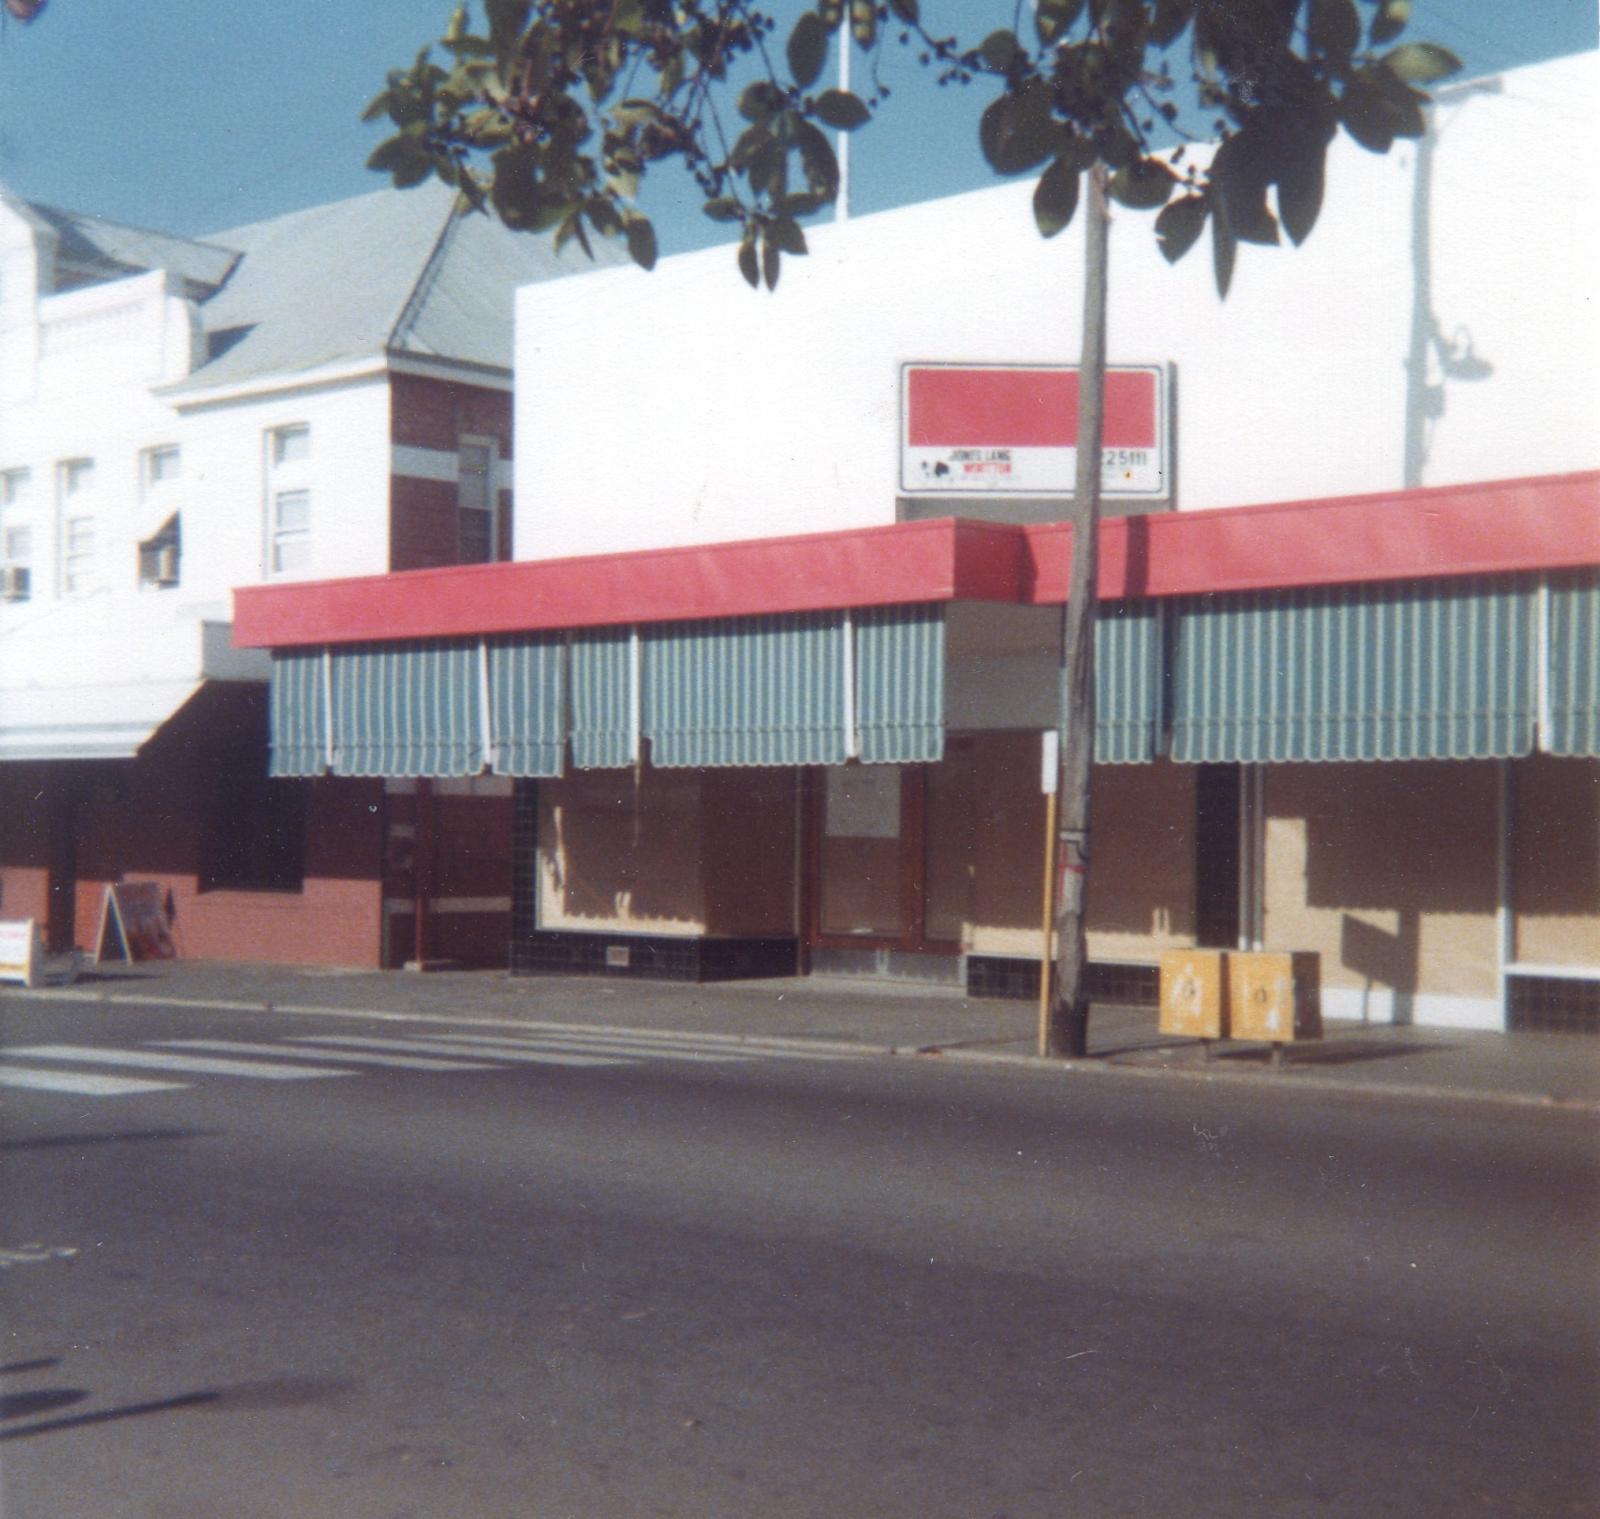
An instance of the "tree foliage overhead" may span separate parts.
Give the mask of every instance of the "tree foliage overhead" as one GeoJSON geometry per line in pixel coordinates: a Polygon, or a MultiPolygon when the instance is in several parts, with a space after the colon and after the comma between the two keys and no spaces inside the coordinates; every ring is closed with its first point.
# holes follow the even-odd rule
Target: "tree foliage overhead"
{"type": "Polygon", "coordinates": [[[650,168],[675,159],[699,187],[707,217],[741,227],[737,265],[751,285],[776,286],[783,256],[805,253],[804,219],[835,201],[841,174],[828,133],[865,127],[889,94],[876,67],[886,46],[908,47],[945,84],[985,83],[997,91],[979,123],[982,151],[999,175],[1039,174],[1032,203],[1039,231],[1053,237],[1073,220],[1083,172],[1103,163],[1115,201],[1156,212],[1155,233],[1167,259],[1179,260],[1209,227],[1218,290],[1228,291],[1238,242],[1304,241],[1320,212],[1326,151],[1340,128],[1375,153],[1424,132],[1424,89],[1460,66],[1446,49],[1401,39],[1412,0],[1038,0],[1027,22],[1017,0],[993,8],[1010,22],[975,41],[944,34],[924,16],[918,0],[823,0],[802,12],[784,37],[770,8],[744,0],[484,0],[481,30],[463,3],[437,47],[391,75],[365,114],[396,127],[368,161],[404,188],[436,175],[517,230],[553,231],[558,242],[621,236],[638,264],[651,268],[658,252],[654,229],[636,199],[650,168]],[[823,76],[834,37],[866,55],[870,87],[858,95],[828,86],[823,76]]]}

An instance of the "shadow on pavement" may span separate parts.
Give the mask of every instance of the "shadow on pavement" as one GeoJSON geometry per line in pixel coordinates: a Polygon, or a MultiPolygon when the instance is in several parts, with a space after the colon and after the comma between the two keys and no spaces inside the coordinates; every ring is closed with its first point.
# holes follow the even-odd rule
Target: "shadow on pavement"
{"type": "Polygon", "coordinates": [[[138,1131],[50,1136],[27,1139],[0,1140],[0,1153],[51,1148],[72,1148],[105,1143],[171,1140],[211,1137],[222,1131],[210,1131],[179,1129],[151,1129],[138,1131]]]}
{"type": "MultiPolygon", "coordinates": [[[[224,1411],[295,1407],[335,1398],[357,1387],[355,1380],[346,1378],[285,1377],[270,1378],[42,1421],[0,1433],[0,1443],[70,1430],[136,1417],[193,1408],[224,1411]]],[[[0,1397],[0,1419],[24,1418],[81,1402],[91,1395],[82,1389],[46,1389],[0,1397]]],[[[54,1360],[20,1364],[18,1369],[55,1365],[54,1360]]]]}

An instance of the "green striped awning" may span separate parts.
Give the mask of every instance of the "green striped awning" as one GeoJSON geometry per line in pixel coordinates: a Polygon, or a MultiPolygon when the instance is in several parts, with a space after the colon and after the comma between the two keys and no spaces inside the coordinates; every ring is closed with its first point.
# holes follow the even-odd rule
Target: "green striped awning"
{"type": "Polygon", "coordinates": [[[407,644],[365,645],[334,649],[331,655],[333,744],[333,773],[344,776],[442,777],[479,774],[485,761],[478,643],[432,641],[407,644]]]}
{"type": "Polygon", "coordinates": [[[638,757],[636,726],[638,713],[633,637],[630,629],[611,629],[573,634],[570,655],[572,760],[577,768],[620,768],[634,764],[638,757]]]}
{"type": "Polygon", "coordinates": [[[490,705],[490,764],[496,774],[521,777],[556,777],[563,773],[565,722],[563,680],[564,639],[558,633],[494,639],[487,646],[490,705]]]}
{"type": "Polygon", "coordinates": [[[328,751],[327,698],[324,677],[325,650],[318,648],[277,650],[273,651],[269,690],[269,775],[280,777],[320,776],[326,771],[328,751]]]}
{"type": "Polygon", "coordinates": [[[1544,747],[1552,754],[1567,756],[1600,756],[1600,577],[1590,574],[1556,577],[1550,582],[1546,673],[1548,722],[1543,737],[1544,747]]]}
{"type": "Polygon", "coordinates": [[[1095,621],[1095,763],[1134,763],[1154,761],[1159,751],[1161,735],[1163,666],[1162,621],[1159,605],[1153,601],[1102,603],[1095,621]]]}
{"type": "Polygon", "coordinates": [[[945,622],[942,604],[924,604],[900,607],[862,609],[853,613],[859,758],[865,763],[933,763],[943,757],[944,737],[945,622]]]}
{"type": "Polygon", "coordinates": [[[1532,746],[1534,713],[1533,663],[1535,596],[1527,582],[1471,577],[1458,580],[1220,595],[1183,601],[1177,609],[1172,725],[1172,758],[1183,762],[1444,759],[1504,757],[1528,754],[1532,746]]]}
{"type": "Polygon", "coordinates": [[[800,613],[680,623],[643,631],[643,728],[651,743],[651,762],[658,767],[825,764],[843,763],[846,753],[843,683],[843,618],[837,613],[800,613]]]}

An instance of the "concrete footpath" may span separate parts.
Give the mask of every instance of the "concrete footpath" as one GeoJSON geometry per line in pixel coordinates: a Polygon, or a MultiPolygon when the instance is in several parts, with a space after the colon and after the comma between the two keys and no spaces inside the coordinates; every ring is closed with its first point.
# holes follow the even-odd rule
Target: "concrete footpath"
{"type": "MultiPolygon", "coordinates": [[[[110,1007],[183,1003],[228,1010],[355,1016],[376,1019],[639,1029],[725,1038],[841,1044],[866,1052],[1041,1067],[1035,1053],[1038,1011],[1033,1003],[975,1000],[942,988],[828,979],[766,980],[698,985],[608,979],[516,978],[494,971],[354,972],[198,962],[165,963],[88,968],[71,988],[0,988],[0,1003],[96,1000],[110,1007]]],[[[1093,1012],[1087,1060],[1049,1063],[1065,1073],[1216,1082],[1278,1083],[1394,1098],[1441,1098],[1524,1107],[1561,1107],[1600,1115],[1600,1038],[1585,1034],[1493,1033],[1330,1021],[1320,1042],[1292,1047],[1281,1069],[1270,1066],[1263,1046],[1223,1043],[1208,1055],[1198,1043],[1159,1035],[1154,1009],[1106,1006],[1093,1012]]]]}

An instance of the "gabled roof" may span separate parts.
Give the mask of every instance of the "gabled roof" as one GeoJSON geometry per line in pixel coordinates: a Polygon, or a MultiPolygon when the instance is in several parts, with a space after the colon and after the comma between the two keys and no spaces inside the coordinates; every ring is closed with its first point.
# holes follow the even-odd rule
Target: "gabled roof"
{"type": "Polygon", "coordinates": [[[164,269],[181,281],[184,294],[199,303],[209,354],[184,380],[164,389],[174,399],[236,386],[248,386],[352,362],[405,354],[497,370],[509,378],[513,360],[514,293],[517,287],[627,260],[620,247],[596,238],[594,262],[574,243],[557,254],[551,237],[511,232],[486,215],[459,215],[456,192],[436,181],[406,192],[390,188],[216,233],[202,242],[17,199],[0,190],[7,206],[54,243],[58,290],[164,269]]]}
{"type": "MultiPolygon", "coordinates": [[[[454,191],[436,182],[408,191],[387,189],[219,233],[216,238],[242,254],[228,282],[201,308],[212,356],[167,393],[176,397],[398,352],[511,370],[513,295],[517,286],[587,269],[590,261],[576,245],[556,255],[550,238],[511,233],[485,216],[458,216],[454,191]]],[[[620,251],[596,247],[597,262],[617,262],[620,251]]]]}
{"type": "Polygon", "coordinates": [[[57,239],[57,287],[64,288],[118,278],[154,269],[165,269],[182,279],[196,297],[208,295],[222,284],[239,256],[233,248],[187,239],[29,202],[21,207],[35,224],[53,232],[57,239]]]}

